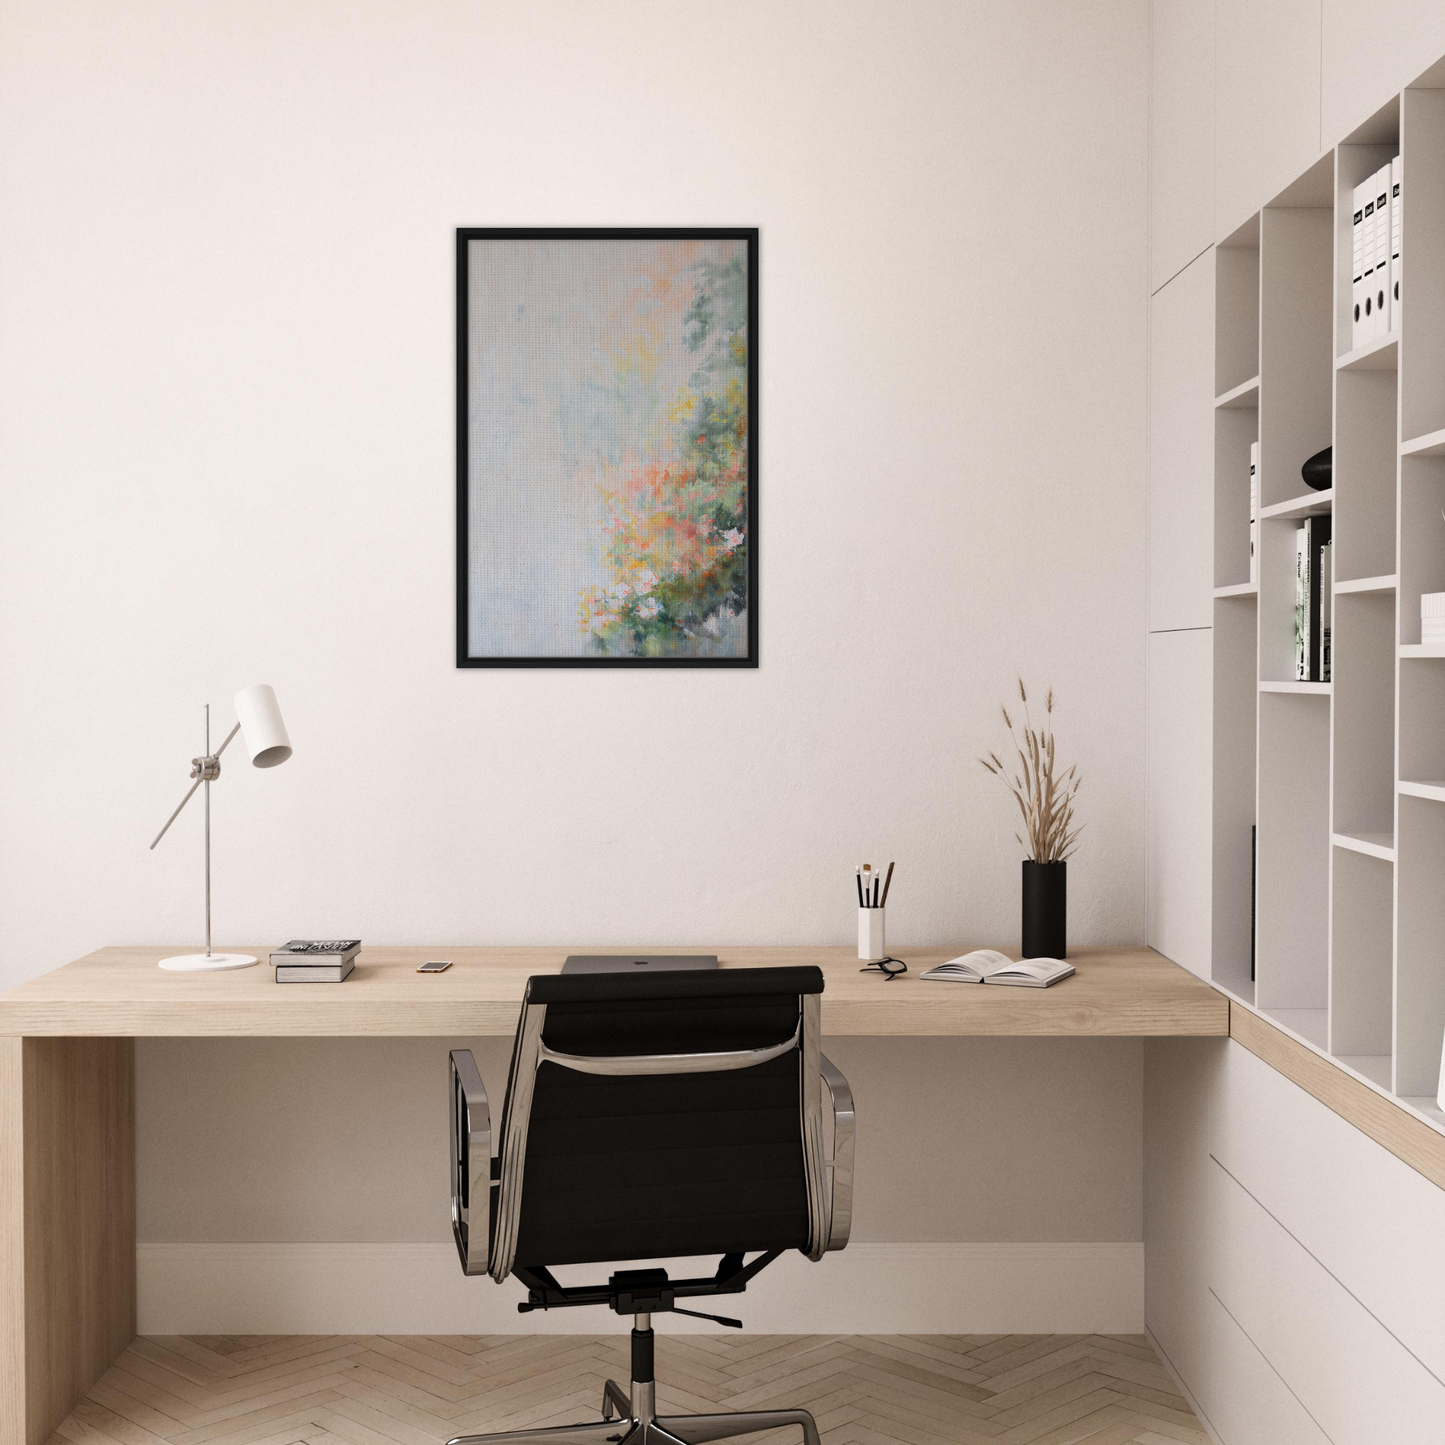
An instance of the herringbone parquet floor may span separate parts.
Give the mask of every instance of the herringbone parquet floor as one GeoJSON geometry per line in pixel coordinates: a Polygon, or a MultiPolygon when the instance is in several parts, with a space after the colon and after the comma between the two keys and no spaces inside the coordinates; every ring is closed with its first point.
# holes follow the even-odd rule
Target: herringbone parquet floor
{"type": "MultiPolygon", "coordinates": [[[[434,1445],[455,1435],[588,1421],[598,1418],[604,1379],[628,1379],[626,1331],[613,1336],[138,1338],[51,1439],[73,1445],[434,1445]]],[[[659,1335],[657,1348],[658,1414],[802,1406],[814,1411],[825,1445],[1174,1445],[1208,1445],[1208,1438],[1143,1336],[853,1336],[659,1335]]],[[[767,1445],[797,1445],[796,1430],[752,1438],[767,1445]]]]}

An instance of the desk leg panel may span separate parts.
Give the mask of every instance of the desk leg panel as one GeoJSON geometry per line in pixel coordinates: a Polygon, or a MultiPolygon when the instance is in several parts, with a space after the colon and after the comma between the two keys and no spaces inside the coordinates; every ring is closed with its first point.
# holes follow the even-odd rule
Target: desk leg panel
{"type": "Polygon", "coordinates": [[[0,1445],[41,1445],[135,1336],[134,1042],[130,1039],[96,1038],[0,1037],[0,1385],[0,1445]]]}

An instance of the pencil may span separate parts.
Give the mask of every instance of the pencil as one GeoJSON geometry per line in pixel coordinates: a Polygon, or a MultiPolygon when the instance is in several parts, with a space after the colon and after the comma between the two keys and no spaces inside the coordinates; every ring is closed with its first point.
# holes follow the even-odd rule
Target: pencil
{"type": "Polygon", "coordinates": [[[882,896],[882,900],[880,906],[886,906],[886,903],[894,867],[894,862],[890,860],[884,882],[882,896]]]}
{"type": "Polygon", "coordinates": [[[857,890],[858,904],[860,908],[865,907],[861,870],[855,868],[855,879],[857,890]]]}

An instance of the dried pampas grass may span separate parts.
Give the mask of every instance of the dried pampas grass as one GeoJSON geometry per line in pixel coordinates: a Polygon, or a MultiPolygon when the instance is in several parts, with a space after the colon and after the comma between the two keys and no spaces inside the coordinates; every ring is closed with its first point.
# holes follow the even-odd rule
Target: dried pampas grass
{"type": "Polygon", "coordinates": [[[1003,780],[1016,799],[1022,815],[1027,836],[1015,835],[1032,860],[1043,863],[1062,862],[1073,853],[1082,825],[1074,822],[1074,807],[1081,779],[1074,764],[1056,777],[1055,746],[1051,719],[1054,706],[1052,687],[1045,695],[1046,718],[1042,729],[1032,727],[1025,684],[1019,678],[1018,685],[1023,711],[1021,737],[1006,707],[1000,708],[1019,761],[1012,771],[993,751],[979,760],[986,770],[1003,780]]]}

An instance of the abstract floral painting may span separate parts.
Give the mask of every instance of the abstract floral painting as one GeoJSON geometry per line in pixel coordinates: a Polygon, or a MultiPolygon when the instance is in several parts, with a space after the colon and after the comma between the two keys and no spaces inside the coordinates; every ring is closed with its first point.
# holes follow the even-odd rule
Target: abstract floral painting
{"type": "Polygon", "coordinates": [[[757,230],[463,230],[458,231],[458,666],[757,666],[756,412],[757,230]]]}

